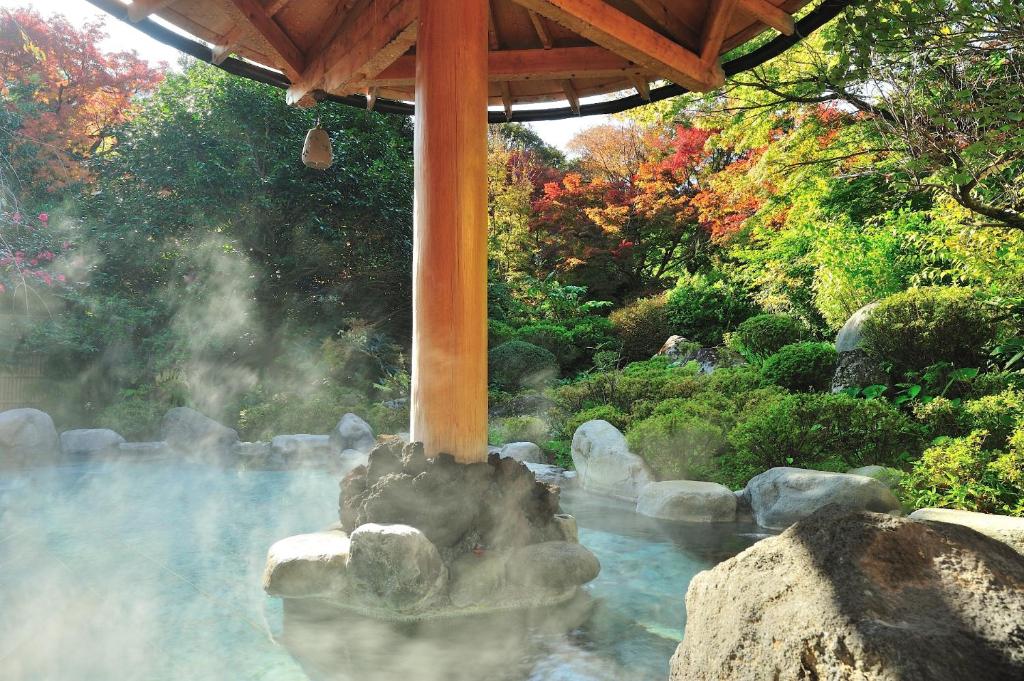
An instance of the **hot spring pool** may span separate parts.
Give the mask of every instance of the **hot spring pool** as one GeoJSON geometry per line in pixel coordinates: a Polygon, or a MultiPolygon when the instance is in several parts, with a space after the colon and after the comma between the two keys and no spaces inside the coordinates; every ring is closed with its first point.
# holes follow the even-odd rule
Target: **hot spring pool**
{"type": "MultiPolygon", "coordinates": [[[[321,529],[336,518],[338,481],[322,471],[236,471],[182,463],[149,461],[133,463],[92,462],[56,468],[0,472],[0,677],[12,681],[222,681],[229,680],[300,681],[310,677],[277,641],[282,625],[282,604],[262,593],[260,582],[267,546],[283,536],[321,529]]],[[[597,605],[586,624],[568,634],[546,638],[528,662],[530,681],[661,681],[667,678],[668,661],[683,633],[685,588],[694,574],[746,548],[763,535],[753,525],[683,526],[637,517],[625,505],[576,493],[563,493],[563,509],[578,518],[581,539],[602,561],[602,574],[588,588],[597,605]]]]}

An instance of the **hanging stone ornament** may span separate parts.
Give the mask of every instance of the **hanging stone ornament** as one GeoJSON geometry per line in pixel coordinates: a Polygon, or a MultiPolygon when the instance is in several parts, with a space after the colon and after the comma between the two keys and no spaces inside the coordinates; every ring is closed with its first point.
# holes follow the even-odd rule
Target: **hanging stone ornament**
{"type": "Polygon", "coordinates": [[[328,132],[321,128],[319,118],[315,127],[309,130],[306,136],[301,157],[303,163],[308,167],[319,170],[325,170],[331,167],[334,161],[331,141],[328,132]]]}

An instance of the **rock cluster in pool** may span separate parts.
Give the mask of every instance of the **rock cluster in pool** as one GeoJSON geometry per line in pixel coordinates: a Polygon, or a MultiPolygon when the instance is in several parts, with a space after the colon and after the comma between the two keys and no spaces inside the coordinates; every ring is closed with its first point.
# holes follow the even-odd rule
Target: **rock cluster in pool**
{"type": "Polygon", "coordinates": [[[370,452],[367,465],[355,469],[341,481],[340,529],[282,539],[270,549],[264,585],[269,594],[289,599],[313,598],[380,617],[402,619],[540,606],[567,600],[601,571],[596,556],[578,543],[575,519],[559,513],[559,487],[538,481],[523,463],[491,454],[486,462],[461,464],[445,453],[428,460],[420,443],[407,444],[399,438],[387,438],[370,452]]]}

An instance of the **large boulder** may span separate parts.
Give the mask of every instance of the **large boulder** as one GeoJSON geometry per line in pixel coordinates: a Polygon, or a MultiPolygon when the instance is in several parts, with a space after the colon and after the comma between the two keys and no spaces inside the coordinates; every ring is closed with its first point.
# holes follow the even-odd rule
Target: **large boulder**
{"type": "Polygon", "coordinates": [[[748,482],[743,493],[750,506],[755,522],[765,528],[782,529],[812,514],[819,509],[829,504],[836,504],[850,509],[883,512],[897,511],[901,508],[899,502],[888,487],[880,481],[863,476],[786,467],[777,467],[757,475],[748,482]]]}
{"type": "Polygon", "coordinates": [[[227,458],[235,453],[235,448],[239,441],[238,433],[233,429],[227,427],[193,409],[185,407],[177,407],[169,410],[164,416],[161,426],[161,437],[173,450],[194,456],[227,458]]]}
{"type": "Polygon", "coordinates": [[[769,538],[692,579],[686,597],[687,631],[670,664],[671,681],[817,679],[870,681],[1024,679],[1024,558],[1003,544],[963,527],[839,509],[833,506],[795,525],[777,537],[769,538]]]}
{"type": "Polygon", "coordinates": [[[879,303],[874,301],[858,309],[841,328],[836,336],[835,343],[837,353],[849,352],[863,348],[863,326],[865,322],[879,303]]]}
{"type": "Polygon", "coordinates": [[[125,438],[113,430],[105,429],[78,429],[66,431],[60,434],[60,441],[62,453],[66,456],[81,457],[99,456],[117,453],[119,449],[119,445],[125,442],[125,438]]]}
{"type": "Polygon", "coordinates": [[[733,492],[725,486],[711,482],[683,480],[653,482],[644,487],[637,501],[637,512],[643,515],[660,519],[690,522],[734,522],[737,516],[737,500],[733,492]]]}
{"type": "Polygon", "coordinates": [[[339,456],[339,451],[327,435],[296,434],[274,436],[271,441],[271,448],[272,456],[278,458],[287,465],[322,465],[333,462],[339,456]]]}
{"type": "Polygon", "coordinates": [[[584,490],[635,502],[641,490],[655,479],[643,459],[629,451],[626,440],[622,433],[605,420],[592,420],[582,424],[574,434],[571,447],[571,455],[578,474],[579,483],[584,490]]]}
{"type": "Polygon", "coordinates": [[[140,457],[144,456],[161,457],[167,456],[173,454],[173,451],[167,443],[162,441],[157,441],[153,442],[129,442],[121,443],[118,447],[118,454],[128,457],[140,457]]]}
{"type": "Polygon", "coordinates": [[[373,430],[367,422],[355,414],[346,413],[331,432],[329,437],[332,444],[339,451],[353,449],[367,453],[374,447],[376,440],[373,430]]]}
{"type": "Polygon", "coordinates": [[[1024,554],[1024,518],[989,514],[958,510],[938,508],[924,508],[917,510],[910,514],[911,519],[949,523],[966,526],[980,533],[1006,544],[1020,553],[1024,554]]]}
{"type": "Polygon", "coordinates": [[[517,461],[525,463],[545,463],[545,458],[542,451],[539,446],[532,442],[515,442],[504,445],[500,450],[499,455],[503,458],[511,458],[517,461]]]}
{"type": "Polygon", "coordinates": [[[288,537],[280,540],[269,548],[262,586],[269,595],[289,598],[329,597],[340,594],[348,584],[347,574],[350,548],[350,540],[343,531],[331,530],[288,537]]]}
{"type": "Polygon", "coordinates": [[[838,393],[850,388],[860,388],[872,385],[886,385],[890,379],[879,361],[863,349],[863,324],[878,304],[874,302],[862,307],[851,316],[837,334],[835,344],[838,355],[836,366],[831,385],[832,393],[838,393]]]}
{"type": "Polygon", "coordinates": [[[0,465],[19,466],[51,462],[60,456],[59,438],[53,422],[49,415],[37,409],[24,408],[0,412],[0,465]]]}
{"type": "Polygon", "coordinates": [[[351,580],[350,596],[357,602],[369,607],[401,612],[418,610],[434,604],[447,592],[448,572],[436,547],[418,529],[405,525],[383,525],[370,523],[361,526],[352,533],[348,573],[351,580]]]}
{"type": "Polygon", "coordinates": [[[554,592],[564,592],[586,583],[596,578],[600,571],[600,564],[596,556],[579,543],[566,541],[552,541],[523,547],[512,552],[507,565],[508,579],[512,585],[527,589],[554,592]]]}

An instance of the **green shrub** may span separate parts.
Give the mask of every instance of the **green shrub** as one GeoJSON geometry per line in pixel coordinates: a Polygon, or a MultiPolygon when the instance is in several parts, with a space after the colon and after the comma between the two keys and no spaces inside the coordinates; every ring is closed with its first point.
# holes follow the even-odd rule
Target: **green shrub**
{"type": "Polygon", "coordinates": [[[905,503],[914,508],[929,507],[952,508],[979,512],[1024,515],[1024,431],[1018,431],[1011,439],[1011,450],[1005,454],[985,447],[988,432],[977,430],[964,437],[946,439],[926,450],[907,475],[901,479],[899,489],[905,503]]]}
{"type": "Polygon", "coordinates": [[[559,367],[564,369],[570,366],[579,358],[581,351],[574,344],[571,332],[566,327],[550,322],[538,322],[520,327],[515,334],[516,339],[546,349],[555,357],[559,367]]]}
{"type": "Polygon", "coordinates": [[[714,476],[714,458],[727,447],[728,443],[723,429],[698,416],[687,415],[684,409],[676,412],[655,415],[634,424],[627,435],[630,450],[643,458],[658,478],[663,480],[676,479],[707,479],[714,476]]]}
{"type": "MultiPolygon", "coordinates": [[[[318,390],[277,392],[268,394],[265,390],[258,388],[243,396],[238,417],[239,434],[246,440],[268,440],[276,435],[286,433],[306,433],[319,434],[328,433],[338,422],[344,413],[353,412],[369,419],[371,407],[364,394],[357,391],[324,386],[318,390]]],[[[406,418],[404,427],[395,430],[406,430],[408,422],[406,418]]]]}
{"type": "Polygon", "coordinates": [[[1008,439],[1016,428],[1024,421],[1024,394],[1010,389],[996,395],[990,395],[964,402],[962,406],[962,427],[964,431],[984,430],[989,434],[985,441],[986,448],[1001,449],[1005,447],[1008,439]]]}
{"type": "Polygon", "coordinates": [[[490,383],[501,390],[513,391],[527,387],[536,387],[556,377],[558,372],[558,365],[555,357],[550,351],[532,344],[517,340],[512,340],[504,343],[491,350],[488,357],[490,383]]]}
{"type": "Polygon", "coordinates": [[[625,431],[629,425],[630,415],[610,405],[601,405],[582,410],[574,415],[565,422],[562,431],[565,437],[571,439],[577,430],[582,424],[592,420],[602,420],[606,421],[621,431],[625,431]]]}
{"type": "MultiPolygon", "coordinates": [[[[707,346],[716,346],[722,342],[724,333],[731,330],[756,312],[754,304],[741,289],[719,278],[694,274],[681,277],[677,285],[668,295],[666,307],[670,334],[678,334],[707,346]]],[[[666,340],[663,334],[661,341],[666,340]]]]}
{"type": "Polygon", "coordinates": [[[574,464],[571,455],[571,440],[567,439],[548,440],[543,447],[544,452],[559,466],[568,470],[573,470],[574,464]]]}
{"type": "Polygon", "coordinates": [[[986,354],[985,348],[996,336],[996,324],[971,289],[959,287],[935,287],[910,289],[883,299],[863,323],[864,349],[890,364],[898,375],[942,362],[948,362],[957,367],[980,366],[986,354]]]}
{"type": "Polygon", "coordinates": [[[975,399],[987,395],[997,394],[1010,389],[1024,391],[1024,372],[991,371],[980,373],[970,381],[962,392],[962,396],[966,399],[975,399]]]}
{"type": "Polygon", "coordinates": [[[782,347],[805,340],[809,337],[809,330],[803,322],[796,318],[787,315],[773,314],[761,314],[749,318],[740,323],[735,330],[726,336],[726,345],[749,361],[759,361],[779,351],[782,347]]]}
{"type": "Polygon", "coordinates": [[[488,347],[493,348],[515,338],[516,332],[513,326],[503,321],[492,319],[488,319],[488,347]]]}
{"type": "Polygon", "coordinates": [[[158,435],[162,418],[169,408],[180,405],[159,399],[148,390],[143,389],[139,390],[126,389],[121,391],[119,398],[100,412],[96,418],[96,427],[112,429],[131,441],[141,441],[153,439],[158,435]]]}
{"type": "Polygon", "coordinates": [[[741,414],[736,426],[729,434],[729,440],[736,450],[732,462],[734,484],[740,484],[750,477],[773,467],[790,466],[838,471],[870,464],[893,465],[902,460],[906,453],[916,451],[920,440],[920,428],[887,401],[859,399],[839,394],[795,394],[766,400],[741,414]]]}
{"type": "Polygon", "coordinates": [[[837,354],[832,344],[816,342],[802,342],[785,346],[765,360],[761,370],[763,377],[772,383],[794,391],[827,391],[830,387],[837,360],[837,354]]]}
{"type": "Polygon", "coordinates": [[[489,434],[490,444],[497,445],[502,445],[514,442],[532,442],[542,447],[549,439],[549,428],[547,423],[541,418],[530,416],[515,416],[498,420],[491,425],[489,434]]]}
{"type": "Polygon", "coordinates": [[[916,402],[913,407],[913,415],[922,426],[927,437],[931,439],[939,437],[950,437],[963,435],[963,411],[958,401],[951,400],[943,397],[936,397],[927,402],[916,402]]]}
{"type": "Polygon", "coordinates": [[[702,376],[701,391],[714,392],[732,397],[739,398],[747,393],[766,387],[770,384],[763,376],[758,368],[750,366],[716,368],[712,373],[702,376]]]}
{"type": "Polygon", "coordinates": [[[607,317],[588,316],[572,324],[569,328],[572,344],[577,348],[581,364],[590,365],[596,360],[595,354],[603,352],[611,352],[618,356],[619,354],[620,344],[614,334],[612,323],[607,317]]]}
{"type": "Polygon", "coordinates": [[[665,294],[653,297],[639,299],[611,313],[609,320],[614,333],[621,343],[621,353],[624,361],[629,362],[650,358],[658,352],[668,337],[674,333],[667,311],[667,299],[665,294]]]}

